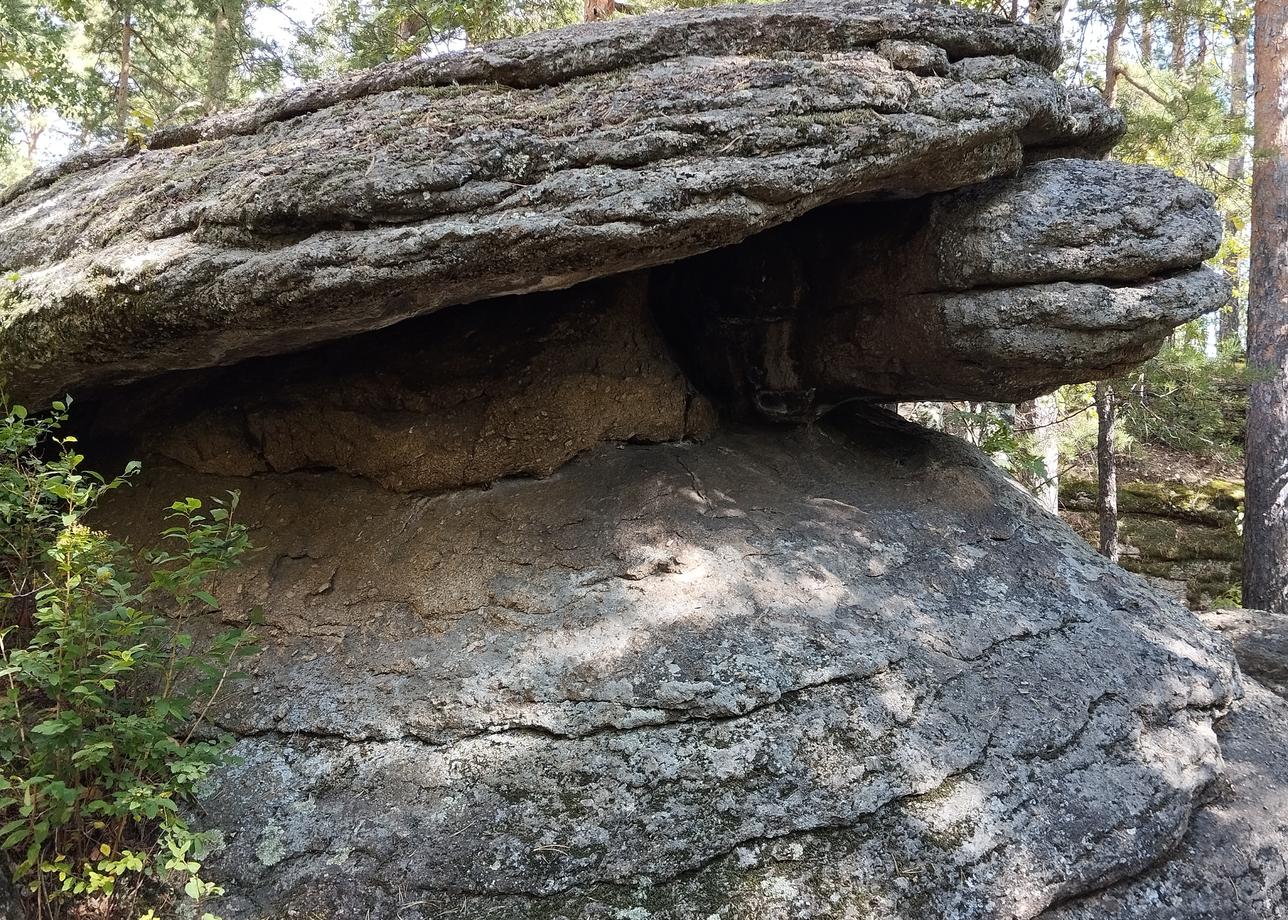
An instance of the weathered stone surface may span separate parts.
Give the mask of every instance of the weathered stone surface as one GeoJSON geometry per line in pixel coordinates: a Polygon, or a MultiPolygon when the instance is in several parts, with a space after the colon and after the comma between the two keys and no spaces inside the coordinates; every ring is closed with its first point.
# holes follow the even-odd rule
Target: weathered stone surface
{"type": "Polygon", "coordinates": [[[1249,675],[1277,694],[1288,699],[1288,617],[1260,610],[1240,609],[1223,609],[1201,613],[1201,618],[1206,625],[1225,636],[1232,644],[1241,667],[1249,675]]]}
{"type": "Polygon", "coordinates": [[[1249,682],[1239,708],[1217,725],[1224,761],[1224,773],[1211,802],[1196,813],[1186,837],[1168,859],[1131,879],[1042,915],[1042,920],[1254,920],[1284,920],[1288,915],[1288,740],[1288,701],[1255,682],[1249,682]]]}
{"type": "Polygon", "coordinates": [[[572,291],[499,300],[470,309],[455,309],[305,353],[148,381],[112,395],[96,417],[91,433],[97,440],[126,430],[150,452],[201,471],[237,475],[327,470],[363,477],[397,491],[435,491],[487,484],[509,476],[548,476],[571,458],[603,442],[655,443],[703,436],[715,425],[715,411],[679,371],[648,312],[646,277],[629,275],[580,286],[572,291]]]}
{"type": "Polygon", "coordinates": [[[910,201],[821,210],[730,248],[658,269],[656,304],[693,376],[723,403],[763,414],[806,416],[845,399],[975,399],[1021,401],[1070,383],[1115,376],[1154,355],[1173,328],[1223,304],[1230,289],[1224,277],[1200,265],[1220,246],[1221,225],[1208,194],[1159,170],[1109,162],[1055,159],[970,189],[910,201]]]}
{"type": "MultiPolygon", "coordinates": [[[[1119,116],[1053,80],[1053,36],[943,5],[807,1],[636,18],[529,38],[346,77],[152,138],[148,150],[94,152],[23,184],[0,203],[0,370],[26,399],[82,388],[86,451],[144,457],[147,478],[113,495],[100,523],[143,544],[174,497],[238,489],[259,553],[215,587],[229,621],[259,605],[267,612],[266,646],[211,720],[236,736],[240,760],[205,793],[195,816],[225,839],[207,865],[230,891],[218,912],[231,920],[478,917],[580,920],[1027,920],[1073,910],[1078,920],[1128,916],[1120,904],[1161,904],[1210,866],[1231,874],[1238,910],[1281,909],[1252,890],[1253,873],[1281,885],[1282,828],[1221,794],[1223,777],[1249,776],[1269,704],[1237,709],[1242,684],[1231,646],[1133,575],[1108,564],[968,447],[851,403],[904,396],[1015,398],[1121,369],[1148,356],[1172,327],[1220,303],[1224,283],[1200,267],[1220,233],[1207,197],[1161,172],[1092,161],[1122,130],[1119,116]]],[[[1171,910],[1176,920],[1204,919],[1212,898],[1171,910]]],[[[1268,769],[1257,782],[1281,796],[1282,778],[1268,769]]]]}
{"type": "Polygon", "coordinates": [[[1238,694],[1230,649],[1132,576],[1106,564],[969,449],[941,435],[834,419],[819,429],[725,431],[702,445],[601,447],[547,478],[431,497],[399,496],[350,477],[318,473],[226,479],[177,470],[155,473],[112,512],[119,534],[147,533],[165,497],[239,487],[263,556],[221,589],[231,611],[266,602],[272,634],[249,685],[221,711],[244,759],[202,803],[207,821],[229,833],[217,866],[237,896],[219,909],[227,917],[275,917],[283,909],[346,916],[647,917],[1032,917],[1048,906],[1146,869],[1176,846],[1222,767],[1212,722],[1238,694]]]}
{"type": "Polygon", "coordinates": [[[1229,295],[1229,282],[1211,270],[1203,268],[1133,286],[1114,287],[1103,284],[1040,284],[948,294],[913,295],[884,303],[878,312],[870,302],[822,317],[807,331],[808,348],[818,370],[813,378],[820,391],[842,397],[857,392],[927,399],[985,399],[1019,403],[1065,384],[1115,376],[1154,356],[1174,327],[1220,306],[1229,295]]]}
{"type": "MultiPolygon", "coordinates": [[[[971,396],[1021,393],[1118,370],[1150,355],[1177,322],[1219,302],[1226,284],[1203,268],[1132,288],[1088,282],[1025,284],[963,292],[915,293],[945,280],[918,254],[946,249],[941,210],[966,211],[951,195],[909,203],[852,205],[817,213],[728,249],[660,269],[577,286],[570,291],[508,298],[455,308],[317,350],[141,383],[113,399],[95,427],[104,432],[130,430],[155,452],[200,470],[238,475],[326,469],[362,476],[399,491],[430,491],[484,484],[509,475],[548,475],[572,457],[604,441],[658,442],[701,436],[711,428],[716,414],[671,356],[728,412],[809,419],[848,397],[879,399],[901,394],[971,396]],[[855,240],[845,234],[849,227],[872,228],[855,240]],[[908,226],[920,227],[915,243],[906,242],[908,226]]],[[[1187,259],[1186,218],[1158,226],[1158,236],[1173,239],[1135,262],[1139,274],[1187,259]]],[[[1074,174],[1114,182],[1124,166],[1061,160],[1036,166],[1046,177],[1074,174]]],[[[1168,177],[1154,209],[1162,217],[1174,196],[1193,202],[1188,186],[1168,177]]],[[[952,246],[983,246],[983,225],[954,235],[952,246]]],[[[1074,278],[1081,275],[1065,253],[1054,256],[1074,278]]],[[[1191,260],[1211,251],[1215,241],[1204,236],[1191,260]]],[[[985,202],[1007,188],[998,188],[968,193],[985,202]]],[[[1035,254],[1024,273],[1044,278],[1035,254]]],[[[974,278],[1003,283],[1001,269],[974,278]]]]}
{"type": "Polygon", "coordinates": [[[1217,252],[1222,236],[1221,223],[1210,195],[1178,177],[1157,169],[1102,161],[1066,159],[1041,163],[1006,181],[994,181],[937,200],[926,232],[934,255],[932,283],[937,287],[960,288],[1054,282],[1133,282],[1153,274],[1194,267],[1217,252]]]}
{"type": "Polygon", "coordinates": [[[18,894],[3,868],[0,868],[0,920],[27,920],[27,916],[18,894]]]}
{"type": "MultiPolygon", "coordinates": [[[[1221,527],[1237,524],[1244,501],[1244,485],[1240,482],[1214,478],[1204,482],[1128,480],[1119,484],[1118,499],[1120,512],[1142,516],[1163,517],[1211,527],[1221,527]]],[[[1095,509],[1096,483],[1091,479],[1076,475],[1061,476],[1061,505],[1065,510],[1090,511],[1095,509]]]]}
{"type": "Polygon", "coordinates": [[[0,363],[22,398],[288,350],[384,325],[447,305],[504,294],[563,287],[598,276],[663,263],[732,243],[832,201],[923,195],[1015,172],[1027,156],[1104,150],[1122,129],[1118,116],[1051,78],[1052,39],[1043,32],[949,8],[908,3],[802,2],[640,18],[496,45],[439,60],[389,68],[311,89],[157,138],[149,150],[93,155],[22,185],[0,209],[0,363]]]}
{"type": "MultiPolygon", "coordinates": [[[[659,270],[578,286],[569,292],[509,298],[451,310],[312,352],[142,383],[114,401],[96,428],[106,432],[129,430],[162,455],[205,471],[235,474],[325,469],[365,476],[400,491],[437,490],[490,482],[509,475],[543,475],[602,441],[659,442],[703,435],[714,423],[714,412],[670,356],[674,349],[691,376],[728,411],[809,418],[852,396],[1010,394],[1093,376],[1136,362],[1152,352],[1176,322],[1220,301],[1225,284],[1204,268],[1136,287],[1045,283],[936,294],[914,293],[933,272],[912,280],[896,266],[944,246],[936,214],[942,207],[963,210],[950,196],[905,204],[849,206],[810,216],[735,247],[659,270]],[[882,245],[846,238],[845,227],[878,227],[882,245]],[[922,226],[919,242],[895,253],[908,225],[922,226]]],[[[1137,263],[1139,271],[1183,258],[1176,251],[1158,250],[1137,263]]],[[[1094,174],[1113,179],[1121,167],[1095,163],[1094,174]]],[[[1049,175],[1076,161],[1051,161],[1037,167],[1049,175]]],[[[1159,235],[1181,235],[1164,222],[1159,235]]]]}

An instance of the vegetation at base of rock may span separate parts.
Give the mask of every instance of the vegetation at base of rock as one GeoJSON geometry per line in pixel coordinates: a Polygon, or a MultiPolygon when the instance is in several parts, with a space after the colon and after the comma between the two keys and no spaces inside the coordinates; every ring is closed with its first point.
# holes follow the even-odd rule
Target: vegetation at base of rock
{"type": "Polygon", "coordinates": [[[84,468],[73,437],[59,433],[68,419],[66,403],[55,403],[49,416],[33,417],[23,407],[0,404],[0,736],[0,866],[23,891],[29,912],[40,920],[76,915],[85,908],[102,918],[137,917],[160,880],[177,884],[197,905],[220,890],[200,876],[201,860],[211,841],[188,824],[182,809],[212,770],[228,762],[229,738],[202,734],[205,712],[236,674],[236,660],[254,650],[256,613],[242,626],[217,632],[205,627],[206,615],[221,608],[210,590],[212,577],[234,567],[251,547],[246,527],[235,520],[236,493],[206,506],[194,497],[173,503],[160,548],[139,554],[86,523],[101,497],[126,485],[140,469],[135,462],[111,480],[84,468]]]}

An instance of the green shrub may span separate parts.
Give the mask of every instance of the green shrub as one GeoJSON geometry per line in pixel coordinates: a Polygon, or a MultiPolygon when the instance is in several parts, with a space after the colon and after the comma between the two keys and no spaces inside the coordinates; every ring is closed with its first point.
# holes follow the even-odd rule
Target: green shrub
{"type": "Polygon", "coordinates": [[[181,811],[202,780],[228,759],[229,738],[201,731],[208,709],[235,674],[235,660],[255,648],[249,629],[232,629],[198,640],[198,629],[220,605],[208,590],[212,576],[234,566],[250,547],[245,526],[235,522],[236,493],[206,509],[192,498],[172,504],[160,548],[138,555],[85,522],[103,495],[122,486],[140,470],[135,462],[111,480],[84,470],[73,438],[58,436],[67,416],[66,404],[56,403],[49,417],[33,418],[21,407],[0,405],[0,621],[0,846],[7,869],[37,918],[90,915],[110,918],[138,916],[148,899],[180,886],[196,903],[222,892],[198,874],[210,840],[190,828],[181,811]]]}
{"type": "Polygon", "coordinates": [[[1001,468],[1030,484],[1043,482],[1058,471],[1046,469],[1043,459],[1032,452],[1030,439],[1025,431],[1017,430],[1015,422],[1015,407],[1007,404],[967,402],[963,403],[942,403],[942,425],[943,429],[977,446],[1001,468]]]}
{"type": "Polygon", "coordinates": [[[1211,359],[1198,347],[1169,345],[1118,388],[1124,403],[1120,410],[1124,425],[1130,435],[1141,442],[1160,444],[1173,449],[1205,457],[1236,459],[1241,456],[1246,420],[1248,393],[1251,377],[1240,355],[1227,352],[1211,359]]]}

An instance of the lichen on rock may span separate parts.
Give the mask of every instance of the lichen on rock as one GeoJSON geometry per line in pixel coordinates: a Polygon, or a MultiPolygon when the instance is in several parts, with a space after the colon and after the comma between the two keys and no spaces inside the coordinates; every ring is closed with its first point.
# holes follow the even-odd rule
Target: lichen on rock
{"type": "MultiPolygon", "coordinates": [[[[1028,160],[1104,151],[1122,130],[1120,116],[1052,78],[1050,35],[1022,25],[983,22],[972,14],[917,6],[805,2],[782,8],[715,10],[647,17],[515,41],[322,86],[154,139],[145,148],[89,156],[19,185],[0,207],[0,271],[16,274],[8,296],[25,305],[0,324],[0,361],[22,399],[47,398],[70,386],[119,382],[177,369],[226,364],[375,329],[450,305],[501,295],[562,288],[605,275],[662,264],[733,244],[828,203],[926,195],[1014,174],[1028,160]],[[913,40],[938,64],[911,63],[881,42],[913,40]]],[[[1099,245],[1125,253],[1109,276],[1119,282],[1200,264],[1213,220],[1197,190],[1154,196],[1169,181],[1156,171],[1143,183],[1131,172],[1139,204],[1117,228],[1104,227],[1099,245]],[[1151,246],[1126,245],[1150,219],[1170,229],[1151,246]]],[[[1210,309],[1215,288],[1169,309],[1210,309]]],[[[1044,203],[1076,217],[1082,199],[1044,203]]],[[[1078,298],[1056,312],[1081,310],[1078,298]]],[[[1033,197],[1022,179],[1016,195],[1033,197]]]]}
{"type": "Polygon", "coordinates": [[[172,472],[129,502],[141,518],[165,492],[241,487],[262,544],[278,548],[238,581],[244,605],[265,605],[276,638],[219,722],[238,736],[241,761],[204,805],[231,840],[217,861],[240,896],[228,911],[257,917],[277,903],[334,911],[328,916],[391,915],[410,904],[430,918],[457,902],[499,917],[592,917],[598,904],[662,917],[753,916],[844,917],[847,903],[880,916],[1026,916],[1156,860],[1177,842],[1221,768],[1210,723],[1237,698],[1239,678],[1225,646],[1125,572],[1117,574],[968,450],[941,436],[831,421],[813,434],[731,430],[701,444],[597,449],[548,479],[422,499],[370,487],[338,489],[335,473],[231,480],[172,472]],[[1086,847],[1089,827],[1125,832],[1086,847]],[[288,863],[260,858],[285,847],[288,863]]]}

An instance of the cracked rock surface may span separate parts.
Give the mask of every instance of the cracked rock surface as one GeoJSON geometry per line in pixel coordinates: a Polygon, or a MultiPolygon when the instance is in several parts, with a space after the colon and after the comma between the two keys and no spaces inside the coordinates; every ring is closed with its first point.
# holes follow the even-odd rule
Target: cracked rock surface
{"type": "Polygon", "coordinates": [[[1288,735],[1288,699],[1256,681],[1248,679],[1244,698],[1236,710],[1217,725],[1224,762],[1223,776],[1214,788],[1212,800],[1195,815],[1185,839],[1167,858],[1126,881],[1043,914],[1041,920],[1209,920],[1280,920],[1288,916],[1288,735]]]}
{"type": "Polygon", "coordinates": [[[912,2],[806,1],[637,17],[521,38],[427,61],[388,67],[311,87],[151,139],[146,150],[95,151],[28,180],[6,194],[0,207],[0,362],[22,399],[47,398],[66,389],[273,354],[383,326],[454,303],[567,286],[596,277],[661,264],[732,244],[831,202],[925,195],[1012,174],[1027,160],[1103,153],[1122,131],[1121,116],[1052,77],[1058,46],[1044,31],[952,8],[912,2]]]}
{"type": "Polygon", "coordinates": [[[548,477],[432,496],[402,495],[328,472],[226,479],[179,469],[159,470],[112,513],[117,533],[146,533],[163,496],[241,488],[263,555],[221,590],[230,610],[265,603],[272,634],[248,684],[222,708],[218,723],[237,734],[242,759],[202,801],[203,820],[227,833],[215,866],[236,896],[218,908],[225,917],[259,918],[317,910],[330,917],[405,916],[741,918],[762,917],[1025,917],[1153,866],[1182,840],[1223,766],[1213,722],[1238,696],[1238,674],[1227,645],[1132,576],[1104,562],[967,447],[897,422],[835,417],[817,429],[730,429],[702,443],[597,448],[548,477]]]}
{"type": "Polygon", "coordinates": [[[904,398],[1018,399],[1122,371],[1151,355],[1174,327],[1221,304],[1227,285],[1200,263],[1214,254],[1221,227],[1207,195],[1160,171],[1097,160],[1123,129],[1119,115],[1054,79],[1057,44],[1047,33],[936,3],[803,0],[625,18],[349,75],[152,137],[144,149],[89,151],[0,195],[0,378],[28,402],[74,392],[87,456],[144,459],[138,487],[114,492],[99,522],[120,538],[151,544],[173,499],[237,489],[259,553],[214,586],[229,622],[258,606],[267,611],[266,645],[212,716],[242,758],[205,791],[193,817],[223,838],[205,866],[230,892],[216,912],[229,920],[434,920],[451,917],[556,920],[1282,920],[1285,870],[1283,702],[1251,681],[1245,703],[1236,652],[1271,676],[1255,617],[1224,638],[1092,550],[972,449],[864,405],[904,398]]]}

